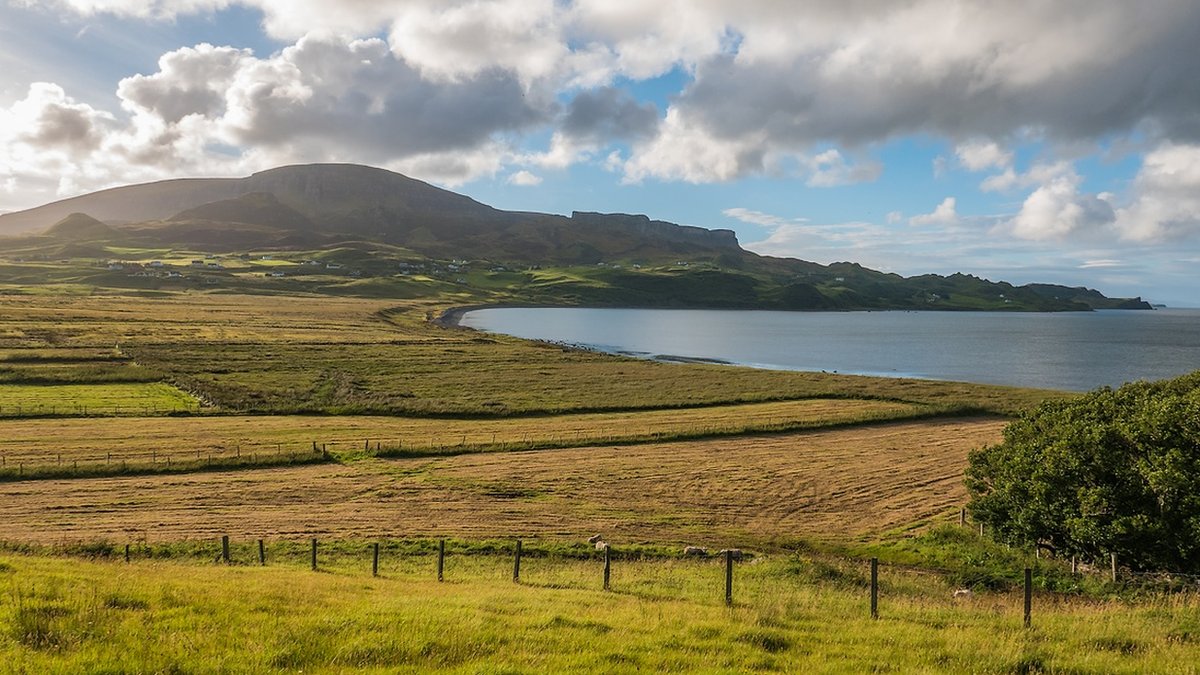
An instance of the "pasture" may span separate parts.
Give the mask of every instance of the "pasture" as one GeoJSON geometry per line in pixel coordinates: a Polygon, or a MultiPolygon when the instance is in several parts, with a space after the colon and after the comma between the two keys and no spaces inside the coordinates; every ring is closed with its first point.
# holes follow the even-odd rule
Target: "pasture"
{"type": "Polygon", "coordinates": [[[266,567],[150,561],[122,562],[0,554],[0,661],[17,672],[137,671],[158,672],[606,672],[859,672],[892,671],[1003,673],[1055,672],[1196,673],[1199,605],[1193,596],[1128,603],[1037,595],[1032,628],[1022,628],[1019,593],[992,593],[965,600],[951,600],[948,586],[917,573],[887,566],[882,571],[879,620],[868,618],[863,568],[801,554],[772,556],[736,566],[734,606],[723,606],[721,565],[683,560],[618,560],[613,569],[613,591],[600,591],[600,564],[596,559],[530,558],[523,567],[522,584],[511,582],[511,560],[505,556],[448,557],[445,583],[435,581],[430,556],[387,557],[376,578],[359,561],[332,560],[318,573],[279,560],[266,567]]]}

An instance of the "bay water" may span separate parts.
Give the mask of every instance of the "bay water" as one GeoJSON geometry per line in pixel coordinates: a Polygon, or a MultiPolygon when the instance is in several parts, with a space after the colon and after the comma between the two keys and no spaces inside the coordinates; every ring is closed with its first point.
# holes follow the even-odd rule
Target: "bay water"
{"type": "Polygon", "coordinates": [[[672,360],[707,360],[763,368],[949,380],[1079,391],[1136,380],[1168,378],[1200,369],[1200,309],[1127,310],[1054,313],[876,311],[872,312],[782,312],[778,311],[507,307],[468,311],[459,322],[466,327],[532,339],[560,342],[639,357],[672,360]]]}

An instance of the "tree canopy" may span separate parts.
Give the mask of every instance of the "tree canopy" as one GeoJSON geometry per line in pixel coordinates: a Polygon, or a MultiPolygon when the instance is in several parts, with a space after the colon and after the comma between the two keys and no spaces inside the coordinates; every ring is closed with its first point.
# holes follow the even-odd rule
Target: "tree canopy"
{"type": "Polygon", "coordinates": [[[1199,371],[1173,380],[1131,383],[1117,389],[1103,388],[1075,399],[1048,402],[1006,426],[1002,443],[977,450],[970,455],[965,481],[972,498],[968,508],[973,517],[989,526],[997,539],[1016,545],[1051,544],[1060,555],[1076,555],[1096,561],[1112,553],[1132,569],[1200,572],[1200,375],[1199,371]]]}

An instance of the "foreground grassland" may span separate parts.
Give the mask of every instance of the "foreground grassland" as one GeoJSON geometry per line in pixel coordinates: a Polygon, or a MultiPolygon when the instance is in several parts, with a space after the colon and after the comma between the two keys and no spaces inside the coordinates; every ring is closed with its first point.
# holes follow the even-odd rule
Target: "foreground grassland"
{"type": "Polygon", "coordinates": [[[577,541],[599,531],[615,544],[638,542],[772,547],[802,538],[841,539],[878,537],[956,515],[966,495],[960,478],[970,449],[998,441],[1003,421],[984,419],[907,422],[853,428],[692,441],[400,459],[368,459],[345,464],[324,464],[253,470],[112,478],[23,481],[0,484],[0,516],[5,540],[51,543],[67,541],[157,542],[231,535],[235,538],[449,536],[485,538],[533,535],[577,541]]]}
{"type": "Polygon", "coordinates": [[[801,555],[780,555],[736,566],[733,608],[723,606],[722,567],[711,562],[617,560],[612,571],[613,592],[601,591],[599,561],[529,557],[522,568],[522,584],[512,584],[510,559],[499,556],[448,557],[445,584],[434,581],[432,557],[385,558],[377,579],[358,561],[332,561],[319,572],[277,562],[268,567],[137,561],[130,563],[17,555],[0,555],[0,661],[8,672],[414,672],[434,670],[467,673],[578,672],[952,672],[1195,673],[1200,662],[1200,606],[1194,596],[1165,597],[1137,602],[1080,600],[1036,594],[1032,629],[1021,626],[1021,599],[1017,593],[990,593],[955,602],[947,585],[894,567],[881,570],[880,620],[868,618],[864,569],[801,555]]]}

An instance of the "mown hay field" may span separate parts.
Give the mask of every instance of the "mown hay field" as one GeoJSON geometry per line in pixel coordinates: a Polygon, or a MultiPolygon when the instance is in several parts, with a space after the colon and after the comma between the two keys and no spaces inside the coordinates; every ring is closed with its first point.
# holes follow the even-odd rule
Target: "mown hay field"
{"type": "Polygon", "coordinates": [[[961,477],[969,450],[998,440],[1003,421],[979,420],[905,422],[831,430],[692,441],[402,459],[367,459],[355,462],[239,471],[85,479],[23,481],[0,484],[0,522],[5,522],[4,540],[28,542],[178,540],[230,535],[239,538],[454,536],[481,538],[517,536],[578,539],[601,531],[613,542],[650,542],[748,546],[808,538],[837,539],[873,537],[950,516],[966,499],[961,477]]]}
{"type": "Polygon", "coordinates": [[[219,416],[71,419],[0,419],[0,476],[20,465],[28,476],[39,467],[78,463],[85,473],[99,464],[124,464],[127,469],[163,467],[168,460],[181,467],[195,461],[260,460],[267,464],[285,456],[304,456],[317,447],[337,457],[352,458],[365,455],[431,455],[660,440],[667,438],[712,436],[882,421],[915,416],[921,406],[883,401],[807,399],[803,400],[697,408],[563,415],[527,418],[443,419],[373,416],[219,416]]]}

